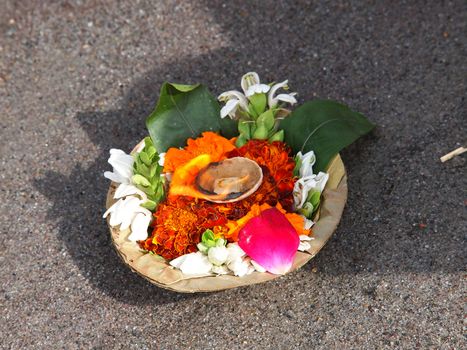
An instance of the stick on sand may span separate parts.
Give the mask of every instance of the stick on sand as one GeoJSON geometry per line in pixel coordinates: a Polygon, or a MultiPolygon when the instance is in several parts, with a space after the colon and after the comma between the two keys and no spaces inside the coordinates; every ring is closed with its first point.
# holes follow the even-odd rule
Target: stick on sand
{"type": "Polygon", "coordinates": [[[467,148],[463,147],[460,147],[456,149],[443,156],[440,158],[441,162],[444,162],[467,151],[467,148]]]}

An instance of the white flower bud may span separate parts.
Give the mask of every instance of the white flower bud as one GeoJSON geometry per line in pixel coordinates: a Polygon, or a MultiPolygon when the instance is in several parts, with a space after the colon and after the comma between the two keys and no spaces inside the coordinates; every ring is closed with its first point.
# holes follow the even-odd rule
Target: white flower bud
{"type": "Polygon", "coordinates": [[[227,245],[228,255],[227,264],[241,258],[246,255],[244,251],[239,247],[238,243],[230,243],[227,245]]]}
{"type": "Polygon", "coordinates": [[[241,277],[247,275],[250,271],[249,267],[250,267],[249,263],[240,258],[233,261],[228,264],[228,267],[236,276],[241,277]]]}
{"type": "Polygon", "coordinates": [[[197,253],[192,253],[183,255],[169,262],[171,263],[169,264],[181,270],[183,274],[190,275],[204,275],[210,273],[213,265],[209,262],[207,257],[200,252],[195,252],[197,253]]]}
{"type": "Polygon", "coordinates": [[[310,151],[303,155],[301,151],[297,153],[297,157],[300,158],[301,164],[301,166],[299,172],[299,177],[302,178],[310,176],[314,175],[313,174],[313,168],[312,168],[316,161],[316,157],[313,151],[310,151]]]}
{"type": "Polygon", "coordinates": [[[208,254],[208,258],[211,263],[215,265],[219,266],[225,263],[229,257],[229,253],[226,247],[222,246],[217,247],[217,246],[209,249],[208,254]]]}

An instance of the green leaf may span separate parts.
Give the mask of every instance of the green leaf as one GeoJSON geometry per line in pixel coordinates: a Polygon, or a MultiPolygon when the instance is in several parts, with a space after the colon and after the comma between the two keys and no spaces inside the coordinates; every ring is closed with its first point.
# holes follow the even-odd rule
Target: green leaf
{"type": "Polygon", "coordinates": [[[255,131],[252,136],[253,139],[258,139],[262,140],[267,139],[268,134],[269,130],[267,128],[264,124],[257,124],[257,127],[255,131]]]}
{"type": "Polygon", "coordinates": [[[336,154],[361,136],[366,134],[374,128],[374,124],[370,122],[361,114],[353,111],[348,107],[335,101],[325,100],[313,100],[305,103],[293,111],[291,115],[281,121],[280,126],[285,132],[285,142],[292,147],[294,154],[301,150],[303,154],[311,150],[315,152],[317,160],[312,169],[317,172],[325,170],[330,161],[336,154]]]}
{"type": "Polygon", "coordinates": [[[267,103],[267,99],[266,94],[262,93],[258,94],[255,94],[251,96],[248,97],[249,100],[251,105],[254,110],[256,115],[255,116],[261,115],[265,109],[267,103]]]}
{"type": "Polygon", "coordinates": [[[258,117],[258,113],[256,111],[254,107],[250,102],[248,105],[248,113],[250,117],[254,120],[258,117]]]}
{"type": "Polygon", "coordinates": [[[283,141],[284,139],[284,132],[285,131],[281,130],[272,135],[269,139],[270,142],[277,141],[283,141]]]}
{"type": "Polygon", "coordinates": [[[153,159],[153,157],[157,155],[157,151],[156,151],[155,147],[151,146],[149,146],[146,151],[146,153],[151,160],[153,159]]]}
{"type": "Polygon", "coordinates": [[[140,162],[135,162],[136,166],[136,172],[141,175],[145,177],[146,178],[151,178],[149,169],[144,163],[140,162]]]}
{"type": "Polygon", "coordinates": [[[150,187],[146,187],[136,184],[135,185],[136,187],[145,193],[149,196],[153,196],[154,194],[154,189],[153,191],[150,187]]]}
{"type": "Polygon", "coordinates": [[[237,148],[241,147],[246,144],[247,140],[248,141],[246,137],[242,134],[240,134],[237,139],[235,144],[237,148]]]}
{"type": "Polygon", "coordinates": [[[140,206],[149,210],[154,211],[157,205],[157,203],[153,201],[148,199],[147,201],[141,204],[140,205],[140,206]]]}
{"type": "Polygon", "coordinates": [[[145,148],[149,148],[154,146],[152,140],[149,136],[148,136],[144,138],[145,148]]]}
{"type": "Polygon", "coordinates": [[[137,185],[145,187],[149,187],[151,185],[149,181],[143,176],[139,174],[135,174],[137,175],[133,175],[132,180],[133,183],[137,185]]]}
{"type": "Polygon", "coordinates": [[[259,116],[257,120],[257,124],[264,124],[268,131],[272,129],[273,128],[275,123],[274,114],[273,110],[269,110],[263,113],[259,116]]]}
{"type": "Polygon", "coordinates": [[[238,130],[241,135],[244,135],[245,138],[248,139],[251,137],[250,132],[250,126],[251,122],[243,121],[239,121],[238,126],[238,130]]]}
{"type": "Polygon", "coordinates": [[[155,147],[160,152],[164,152],[170,147],[184,147],[188,138],[195,138],[205,131],[220,131],[225,137],[229,138],[237,135],[237,127],[236,122],[228,118],[220,119],[220,107],[218,102],[203,85],[184,85],[164,83],[161,89],[159,100],[156,107],[146,121],[146,125],[155,147]]]}
{"type": "Polygon", "coordinates": [[[179,91],[184,92],[189,92],[195,89],[200,86],[200,84],[196,84],[192,85],[183,84],[171,83],[172,86],[179,91]]]}
{"type": "Polygon", "coordinates": [[[164,193],[164,189],[162,183],[159,183],[155,192],[155,196],[159,201],[163,199],[164,193]]]}
{"type": "Polygon", "coordinates": [[[143,163],[147,166],[150,166],[151,165],[151,161],[148,155],[143,151],[139,153],[139,157],[143,163]]]}
{"type": "Polygon", "coordinates": [[[149,169],[149,173],[147,177],[149,178],[153,178],[155,175],[157,171],[158,167],[158,165],[157,164],[153,164],[149,169]]]}
{"type": "Polygon", "coordinates": [[[319,191],[315,191],[311,192],[311,190],[307,197],[307,199],[306,201],[311,203],[315,209],[316,208],[317,208],[320,202],[320,198],[321,194],[319,191]]]}

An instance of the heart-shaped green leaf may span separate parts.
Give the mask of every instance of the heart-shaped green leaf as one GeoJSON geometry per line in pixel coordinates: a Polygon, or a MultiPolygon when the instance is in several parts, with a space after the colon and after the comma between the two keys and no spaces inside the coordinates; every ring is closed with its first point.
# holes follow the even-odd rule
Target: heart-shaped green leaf
{"type": "Polygon", "coordinates": [[[330,161],[336,154],[361,136],[366,134],[373,129],[374,125],[370,122],[361,114],[353,111],[348,107],[335,101],[325,100],[314,100],[305,103],[296,109],[280,123],[280,128],[285,131],[285,137],[284,141],[291,147],[295,153],[300,151],[303,153],[313,150],[316,155],[316,162],[312,169],[316,172],[325,171],[330,161]]]}
{"type": "Polygon", "coordinates": [[[220,119],[220,107],[217,101],[203,85],[188,85],[172,84],[166,82],[162,86],[158,103],[155,109],[147,119],[146,124],[150,135],[158,152],[164,152],[170,147],[184,147],[188,138],[195,138],[205,131],[212,131],[221,132],[224,136],[229,138],[238,134],[236,122],[228,118],[220,119]]]}

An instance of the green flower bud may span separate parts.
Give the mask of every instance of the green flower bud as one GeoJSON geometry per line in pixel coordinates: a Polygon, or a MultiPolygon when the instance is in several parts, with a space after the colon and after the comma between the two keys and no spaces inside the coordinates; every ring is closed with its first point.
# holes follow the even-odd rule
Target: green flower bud
{"type": "Polygon", "coordinates": [[[257,124],[264,124],[265,126],[268,130],[269,131],[273,129],[275,122],[275,120],[273,110],[270,109],[260,115],[257,120],[257,124]]]}
{"type": "Polygon", "coordinates": [[[246,139],[250,139],[251,137],[250,130],[250,126],[251,122],[243,121],[239,121],[238,125],[238,129],[239,133],[245,137],[246,139]]]}
{"type": "Polygon", "coordinates": [[[151,165],[151,161],[148,155],[149,154],[147,154],[143,151],[141,151],[138,156],[139,156],[140,160],[147,166],[149,166],[151,165]]]}
{"type": "Polygon", "coordinates": [[[210,248],[216,246],[215,236],[212,230],[207,229],[203,234],[202,237],[202,243],[208,248],[210,248]]]}
{"type": "Polygon", "coordinates": [[[256,93],[248,97],[250,104],[253,108],[256,113],[256,116],[260,115],[265,110],[267,102],[267,99],[266,94],[262,93],[256,93]]]}
{"type": "Polygon", "coordinates": [[[299,213],[303,215],[309,219],[311,219],[313,213],[315,208],[314,207],[311,203],[307,202],[307,204],[306,202],[302,208],[298,210],[299,213]]]}
{"type": "Polygon", "coordinates": [[[254,120],[258,117],[258,113],[256,111],[254,107],[250,102],[248,105],[248,113],[250,117],[254,120]]]}
{"type": "Polygon", "coordinates": [[[149,181],[143,176],[139,174],[135,174],[137,175],[133,175],[132,180],[133,183],[137,185],[143,186],[144,187],[148,187],[151,185],[149,181]]]}
{"type": "Polygon", "coordinates": [[[311,203],[315,209],[317,208],[320,202],[320,198],[321,194],[319,191],[310,191],[310,192],[307,197],[307,199],[306,201],[311,203]]]}
{"type": "Polygon", "coordinates": [[[283,141],[284,139],[284,130],[281,130],[272,135],[269,139],[270,142],[277,141],[283,141]]]}
{"type": "Polygon", "coordinates": [[[258,139],[262,140],[267,139],[268,134],[269,130],[267,128],[264,124],[257,124],[257,127],[254,133],[253,134],[253,139],[258,139]]]}
{"type": "Polygon", "coordinates": [[[237,139],[235,145],[236,143],[236,147],[241,147],[248,141],[246,137],[242,134],[240,134],[237,139]]]}
{"type": "Polygon", "coordinates": [[[157,203],[151,200],[147,200],[147,201],[141,204],[140,205],[140,206],[149,210],[154,211],[157,205],[157,203]]]}

